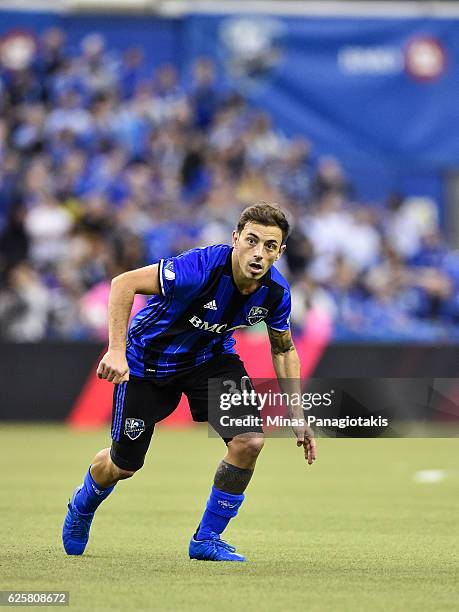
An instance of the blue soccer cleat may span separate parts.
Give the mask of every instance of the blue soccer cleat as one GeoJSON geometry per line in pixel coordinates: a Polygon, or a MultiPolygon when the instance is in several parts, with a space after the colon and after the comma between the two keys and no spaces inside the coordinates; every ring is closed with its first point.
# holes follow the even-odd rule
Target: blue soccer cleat
{"type": "Polygon", "coordinates": [[[190,559],[214,561],[233,561],[242,562],[247,561],[245,557],[235,552],[235,547],[220,539],[220,535],[212,531],[210,539],[196,540],[194,536],[192,538],[189,545],[189,555],[190,559]]]}
{"type": "Polygon", "coordinates": [[[69,555],[81,555],[84,551],[88,541],[90,528],[95,513],[84,514],[78,511],[74,502],[75,497],[81,487],[80,485],[74,492],[68,506],[68,511],[63,525],[62,538],[65,551],[69,555]]]}

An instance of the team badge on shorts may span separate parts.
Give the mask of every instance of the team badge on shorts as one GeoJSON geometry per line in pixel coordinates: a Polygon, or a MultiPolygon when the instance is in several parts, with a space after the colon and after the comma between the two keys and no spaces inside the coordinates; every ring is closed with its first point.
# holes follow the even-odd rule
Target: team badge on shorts
{"type": "Polygon", "coordinates": [[[145,430],[145,424],[143,420],[134,418],[127,418],[125,421],[125,428],[124,432],[126,436],[133,440],[137,439],[145,430]]]}
{"type": "Polygon", "coordinates": [[[250,325],[254,325],[260,322],[265,319],[268,314],[268,309],[258,306],[253,306],[250,310],[247,316],[248,322],[249,320],[250,325]]]}

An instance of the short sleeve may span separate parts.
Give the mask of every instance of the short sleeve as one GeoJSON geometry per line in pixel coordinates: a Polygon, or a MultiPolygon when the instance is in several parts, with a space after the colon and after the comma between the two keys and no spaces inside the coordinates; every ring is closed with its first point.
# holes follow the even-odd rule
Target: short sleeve
{"type": "Polygon", "coordinates": [[[159,278],[161,294],[165,297],[173,295],[177,297],[188,297],[200,289],[205,280],[205,268],[202,255],[199,249],[193,249],[178,256],[160,260],[159,265],[159,278]]]}
{"type": "Polygon", "coordinates": [[[283,296],[276,309],[266,320],[266,325],[274,330],[282,332],[288,330],[290,326],[291,300],[290,291],[284,288],[283,296]]]}

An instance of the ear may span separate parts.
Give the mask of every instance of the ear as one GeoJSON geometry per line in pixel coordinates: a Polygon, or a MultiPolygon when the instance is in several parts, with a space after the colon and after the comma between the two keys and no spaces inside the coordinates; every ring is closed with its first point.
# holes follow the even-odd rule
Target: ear
{"type": "Polygon", "coordinates": [[[276,257],[276,262],[279,259],[284,252],[286,248],[286,244],[282,245],[277,256],[276,257]]]}
{"type": "Polygon", "coordinates": [[[239,233],[235,230],[233,230],[232,235],[232,246],[235,247],[237,243],[239,237],[239,233]]]}

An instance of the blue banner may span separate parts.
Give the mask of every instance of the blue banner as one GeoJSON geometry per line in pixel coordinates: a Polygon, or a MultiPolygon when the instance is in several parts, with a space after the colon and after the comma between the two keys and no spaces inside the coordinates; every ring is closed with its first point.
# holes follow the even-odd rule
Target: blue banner
{"type": "Polygon", "coordinates": [[[186,20],[184,37],[190,63],[195,56],[210,55],[217,58],[229,85],[242,89],[254,103],[272,112],[278,124],[289,134],[303,133],[312,140],[319,154],[334,154],[352,164],[376,163],[430,169],[459,163],[459,77],[457,64],[459,56],[459,21],[450,19],[283,18],[258,16],[195,16],[186,20]]]}

